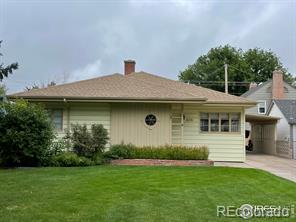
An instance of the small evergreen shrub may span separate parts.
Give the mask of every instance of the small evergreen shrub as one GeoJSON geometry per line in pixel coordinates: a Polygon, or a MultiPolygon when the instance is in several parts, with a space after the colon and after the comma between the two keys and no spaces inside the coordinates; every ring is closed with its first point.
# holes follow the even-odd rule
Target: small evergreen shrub
{"type": "Polygon", "coordinates": [[[130,144],[117,144],[119,145],[114,145],[103,155],[107,158],[111,158],[118,159],[116,158],[131,159],[159,159],[182,160],[207,160],[209,155],[208,148],[205,146],[193,147],[181,146],[167,145],[155,147],[151,146],[138,147],[134,145],[130,144]]]}
{"type": "Polygon", "coordinates": [[[46,159],[49,148],[50,150],[50,145],[54,136],[53,128],[48,118],[47,112],[40,105],[29,103],[23,100],[19,100],[14,103],[4,103],[0,104],[0,164],[7,167],[24,166],[41,166],[46,159]]]}
{"type": "Polygon", "coordinates": [[[100,124],[93,124],[90,131],[88,130],[86,125],[79,125],[77,124],[72,126],[72,133],[68,133],[68,137],[70,140],[73,146],[73,150],[77,155],[82,156],[89,158],[93,158],[100,154],[102,154],[109,139],[108,135],[108,131],[100,124]]]}

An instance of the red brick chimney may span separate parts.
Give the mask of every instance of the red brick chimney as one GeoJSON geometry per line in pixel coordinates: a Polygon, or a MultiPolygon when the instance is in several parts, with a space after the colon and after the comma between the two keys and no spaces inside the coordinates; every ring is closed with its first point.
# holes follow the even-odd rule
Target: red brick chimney
{"type": "Polygon", "coordinates": [[[278,70],[276,70],[273,72],[272,91],[272,99],[284,99],[284,86],[283,75],[282,71],[278,70]]]}
{"type": "Polygon", "coordinates": [[[135,66],[136,62],[133,60],[125,60],[124,63],[124,75],[127,75],[131,73],[135,72],[135,66]]]}

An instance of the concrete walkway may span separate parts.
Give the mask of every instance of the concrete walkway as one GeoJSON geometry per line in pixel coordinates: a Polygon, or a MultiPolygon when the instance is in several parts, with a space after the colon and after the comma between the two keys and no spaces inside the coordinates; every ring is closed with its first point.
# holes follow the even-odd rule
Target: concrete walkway
{"type": "Polygon", "coordinates": [[[231,167],[252,168],[261,169],[269,172],[280,177],[296,182],[296,160],[293,160],[279,157],[270,155],[260,154],[248,154],[245,163],[221,162],[216,162],[215,161],[214,166],[226,166],[231,167]]]}

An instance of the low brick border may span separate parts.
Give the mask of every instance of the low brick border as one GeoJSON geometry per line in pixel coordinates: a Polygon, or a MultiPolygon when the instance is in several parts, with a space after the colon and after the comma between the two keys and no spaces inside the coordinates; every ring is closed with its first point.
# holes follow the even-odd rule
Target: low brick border
{"type": "Polygon", "coordinates": [[[214,162],[210,160],[172,160],[154,159],[118,159],[114,160],[111,160],[111,165],[120,165],[139,166],[212,166],[214,162]]]}

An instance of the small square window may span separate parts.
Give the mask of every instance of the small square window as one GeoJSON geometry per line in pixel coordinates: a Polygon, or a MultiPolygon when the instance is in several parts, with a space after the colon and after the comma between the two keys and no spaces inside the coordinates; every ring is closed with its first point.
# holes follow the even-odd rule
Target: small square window
{"type": "Polygon", "coordinates": [[[257,103],[258,109],[258,113],[261,114],[266,114],[266,101],[258,101],[258,105],[257,103]]]}

